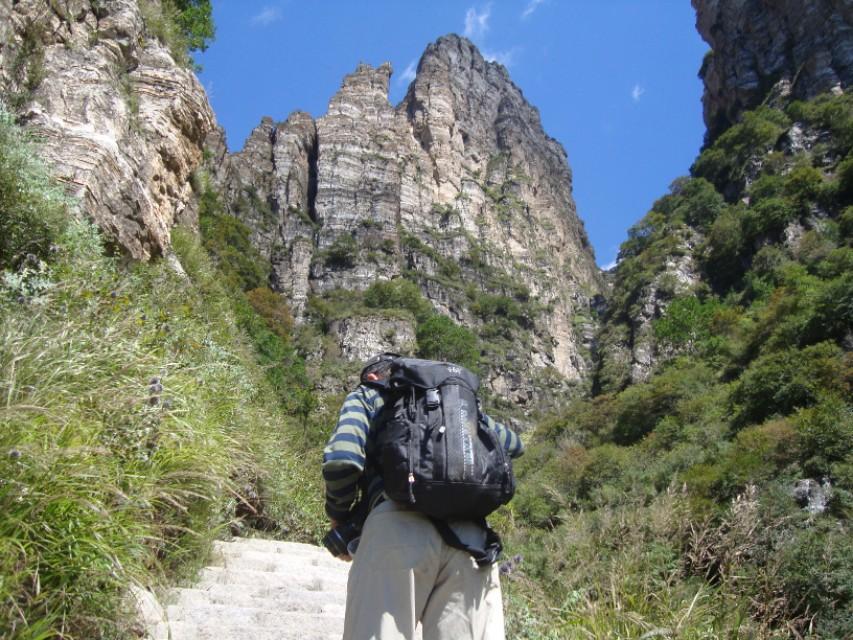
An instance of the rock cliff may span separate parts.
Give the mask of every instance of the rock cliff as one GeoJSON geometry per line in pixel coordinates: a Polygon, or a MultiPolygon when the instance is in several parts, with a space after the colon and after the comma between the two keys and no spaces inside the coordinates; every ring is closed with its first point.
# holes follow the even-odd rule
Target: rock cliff
{"type": "MultiPolygon", "coordinates": [[[[532,397],[533,378],[549,370],[564,380],[581,381],[590,367],[591,301],[601,291],[600,275],[572,198],[572,178],[564,149],[543,131],[537,110],[528,103],[503,66],[486,61],[470,41],[451,34],[428,46],[405,98],[396,108],[387,101],[391,67],[360,64],[330,101],[327,113],[316,121],[298,112],[280,124],[264,118],[239,152],[216,161],[211,169],[231,212],[250,225],[257,245],[273,263],[272,284],[292,301],[297,316],[302,317],[309,294],[320,296],[336,290],[363,291],[374,282],[402,276],[416,282],[436,310],[481,333],[486,358],[493,363],[487,381],[491,389],[524,404],[532,397]]],[[[210,145],[223,150],[221,138],[214,136],[210,145]]]]}
{"type": "MultiPolygon", "coordinates": [[[[753,252],[773,243],[796,255],[801,239],[833,215],[826,205],[815,206],[803,220],[790,218],[784,228],[784,240],[766,232],[750,239],[751,249],[708,268],[709,247],[723,235],[738,242],[738,234],[747,234],[736,226],[722,233],[722,222],[715,232],[708,223],[723,209],[724,201],[746,207],[756,199],[750,188],[758,179],[781,181],[801,163],[825,173],[827,180],[835,176],[835,167],[847,152],[828,142],[837,134],[808,122],[792,121],[783,112],[777,112],[775,124],[764,121],[766,139],[752,137],[736,125],[742,113],[764,104],[781,109],[794,99],[811,99],[822,92],[843,93],[853,78],[853,0],[786,1],[740,0],[693,0],[699,33],[713,46],[699,72],[706,85],[703,100],[709,148],[692,167],[693,177],[709,179],[713,184],[677,179],[670,194],[657,201],[648,215],[629,231],[629,240],[623,244],[599,338],[598,365],[594,388],[608,392],[650,380],[659,364],[674,354],[656,339],[653,322],[664,316],[673,299],[698,291],[712,291],[721,279],[716,270],[747,269],[753,252]],[[729,129],[747,152],[740,159],[721,134],[729,129]],[[711,157],[724,158],[737,170],[714,173],[711,157]],[[697,213],[683,215],[691,206],[697,213]]],[[[759,226],[774,227],[758,214],[759,226]]]]}
{"type": "MultiPolygon", "coordinates": [[[[168,48],[147,28],[140,2],[133,0],[66,0],[60,3],[43,0],[0,0],[0,92],[20,119],[42,141],[42,155],[52,166],[55,174],[82,203],[82,210],[96,221],[112,241],[137,260],[168,253],[171,226],[184,215],[191,196],[190,176],[202,159],[203,140],[216,121],[202,87],[191,70],[177,65],[168,48]]],[[[157,1],[143,3],[149,13],[160,11],[157,1]]]]}
{"type": "Polygon", "coordinates": [[[691,0],[697,14],[697,29],[712,48],[699,72],[705,84],[703,103],[708,138],[712,140],[736,120],[741,112],[758,106],[773,88],[780,93],[802,99],[811,97],[836,87],[845,88],[853,82],[853,0],[691,0]]]}

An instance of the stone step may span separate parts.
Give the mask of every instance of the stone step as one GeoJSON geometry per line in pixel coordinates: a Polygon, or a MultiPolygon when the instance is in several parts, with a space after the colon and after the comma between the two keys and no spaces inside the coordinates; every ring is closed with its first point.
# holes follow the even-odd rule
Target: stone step
{"type": "Polygon", "coordinates": [[[343,623],[336,627],[325,630],[309,631],[296,626],[289,627],[283,626],[261,628],[257,627],[248,628],[235,624],[204,623],[200,624],[189,622],[174,622],[170,624],[171,640],[340,640],[343,633],[343,623]]]}
{"type": "Polygon", "coordinates": [[[333,559],[329,552],[322,547],[308,544],[258,538],[235,538],[229,541],[214,541],[214,549],[250,549],[259,550],[269,553],[279,553],[293,555],[303,555],[323,557],[333,559]]]}
{"type": "Polygon", "coordinates": [[[258,628],[293,627],[310,632],[324,632],[343,627],[344,616],[342,611],[331,614],[315,613],[300,611],[285,611],[271,608],[208,604],[186,608],[176,605],[169,605],[166,610],[168,622],[188,622],[196,624],[238,625],[248,630],[258,628]]]}
{"type": "Polygon", "coordinates": [[[327,553],[323,556],[314,554],[269,553],[253,546],[243,545],[229,547],[219,547],[213,560],[222,566],[259,571],[288,571],[297,570],[301,571],[310,570],[314,567],[319,567],[340,572],[344,574],[348,572],[349,564],[336,559],[327,553]]]}
{"type": "Polygon", "coordinates": [[[346,591],[342,589],[331,591],[310,591],[306,589],[297,589],[289,584],[276,587],[247,585],[214,584],[202,589],[197,588],[183,589],[171,589],[170,594],[171,598],[170,603],[184,607],[208,604],[232,604],[236,606],[264,606],[259,603],[265,603],[271,607],[277,607],[285,611],[295,611],[318,612],[342,610],[346,602],[346,591]]]}
{"type": "Polygon", "coordinates": [[[259,571],[220,567],[205,567],[199,574],[198,588],[204,588],[216,584],[251,585],[266,587],[287,587],[298,590],[319,591],[345,591],[347,582],[347,574],[339,571],[318,567],[312,567],[310,571],[297,572],[293,571],[259,571]]]}
{"type": "Polygon", "coordinates": [[[175,588],[169,591],[167,607],[161,620],[148,625],[148,640],[286,640],[339,640],[343,632],[347,579],[350,565],[335,559],[323,548],[305,544],[246,538],[240,538],[227,542],[214,542],[212,565],[201,570],[197,584],[190,588],[175,588]]]}
{"type": "Polygon", "coordinates": [[[237,588],[227,584],[216,584],[203,589],[194,588],[182,589],[173,589],[170,593],[173,605],[185,608],[209,605],[229,605],[243,607],[263,607],[283,611],[300,611],[308,613],[326,613],[343,615],[346,597],[345,591],[314,591],[295,589],[289,585],[276,588],[270,587],[253,587],[249,585],[241,585],[237,588]]]}

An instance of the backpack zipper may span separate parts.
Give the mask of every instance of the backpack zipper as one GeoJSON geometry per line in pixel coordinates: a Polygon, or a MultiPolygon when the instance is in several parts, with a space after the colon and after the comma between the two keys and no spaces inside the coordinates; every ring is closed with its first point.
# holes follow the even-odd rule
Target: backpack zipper
{"type": "Polygon", "coordinates": [[[413,505],[416,501],[414,493],[414,485],[415,481],[414,470],[414,461],[417,421],[409,421],[409,430],[408,465],[409,472],[408,477],[408,488],[409,502],[413,505]]]}

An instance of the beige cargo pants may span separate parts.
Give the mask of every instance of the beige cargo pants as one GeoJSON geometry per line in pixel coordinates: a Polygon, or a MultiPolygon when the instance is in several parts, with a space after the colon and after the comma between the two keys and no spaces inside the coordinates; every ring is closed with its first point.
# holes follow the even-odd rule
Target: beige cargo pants
{"type": "MultiPolygon", "coordinates": [[[[392,502],[383,502],[372,511],[367,519],[349,576],[343,640],[414,640],[417,623],[422,623],[423,640],[504,640],[505,636],[498,566],[479,568],[468,553],[448,546],[428,519],[420,513],[404,509],[392,502]]],[[[479,528],[473,525],[453,527],[466,543],[479,534],[479,528]]]]}

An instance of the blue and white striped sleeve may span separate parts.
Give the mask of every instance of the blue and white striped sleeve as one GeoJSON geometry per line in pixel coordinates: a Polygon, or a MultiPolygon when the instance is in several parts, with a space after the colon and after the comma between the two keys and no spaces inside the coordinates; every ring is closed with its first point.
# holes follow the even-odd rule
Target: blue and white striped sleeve
{"type": "Polygon", "coordinates": [[[517,434],[503,424],[496,421],[485,413],[480,412],[480,417],[483,423],[498,434],[498,440],[502,445],[504,449],[511,458],[516,458],[521,456],[524,452],[524,447],[522,442],[517,434]]]}
{"type": "Polygon", "coordinates": [[[375,413],[375,402],[378,392],[364,387],[360,387],[347,396],[341,408],[337,424],[324,450],[322,472],[325,484],[325,511],[330,518],[341,521],[346,519],[357,494],[358,482],[365,465],[366,457],[365,449],[371,421],[375,413]]]}

